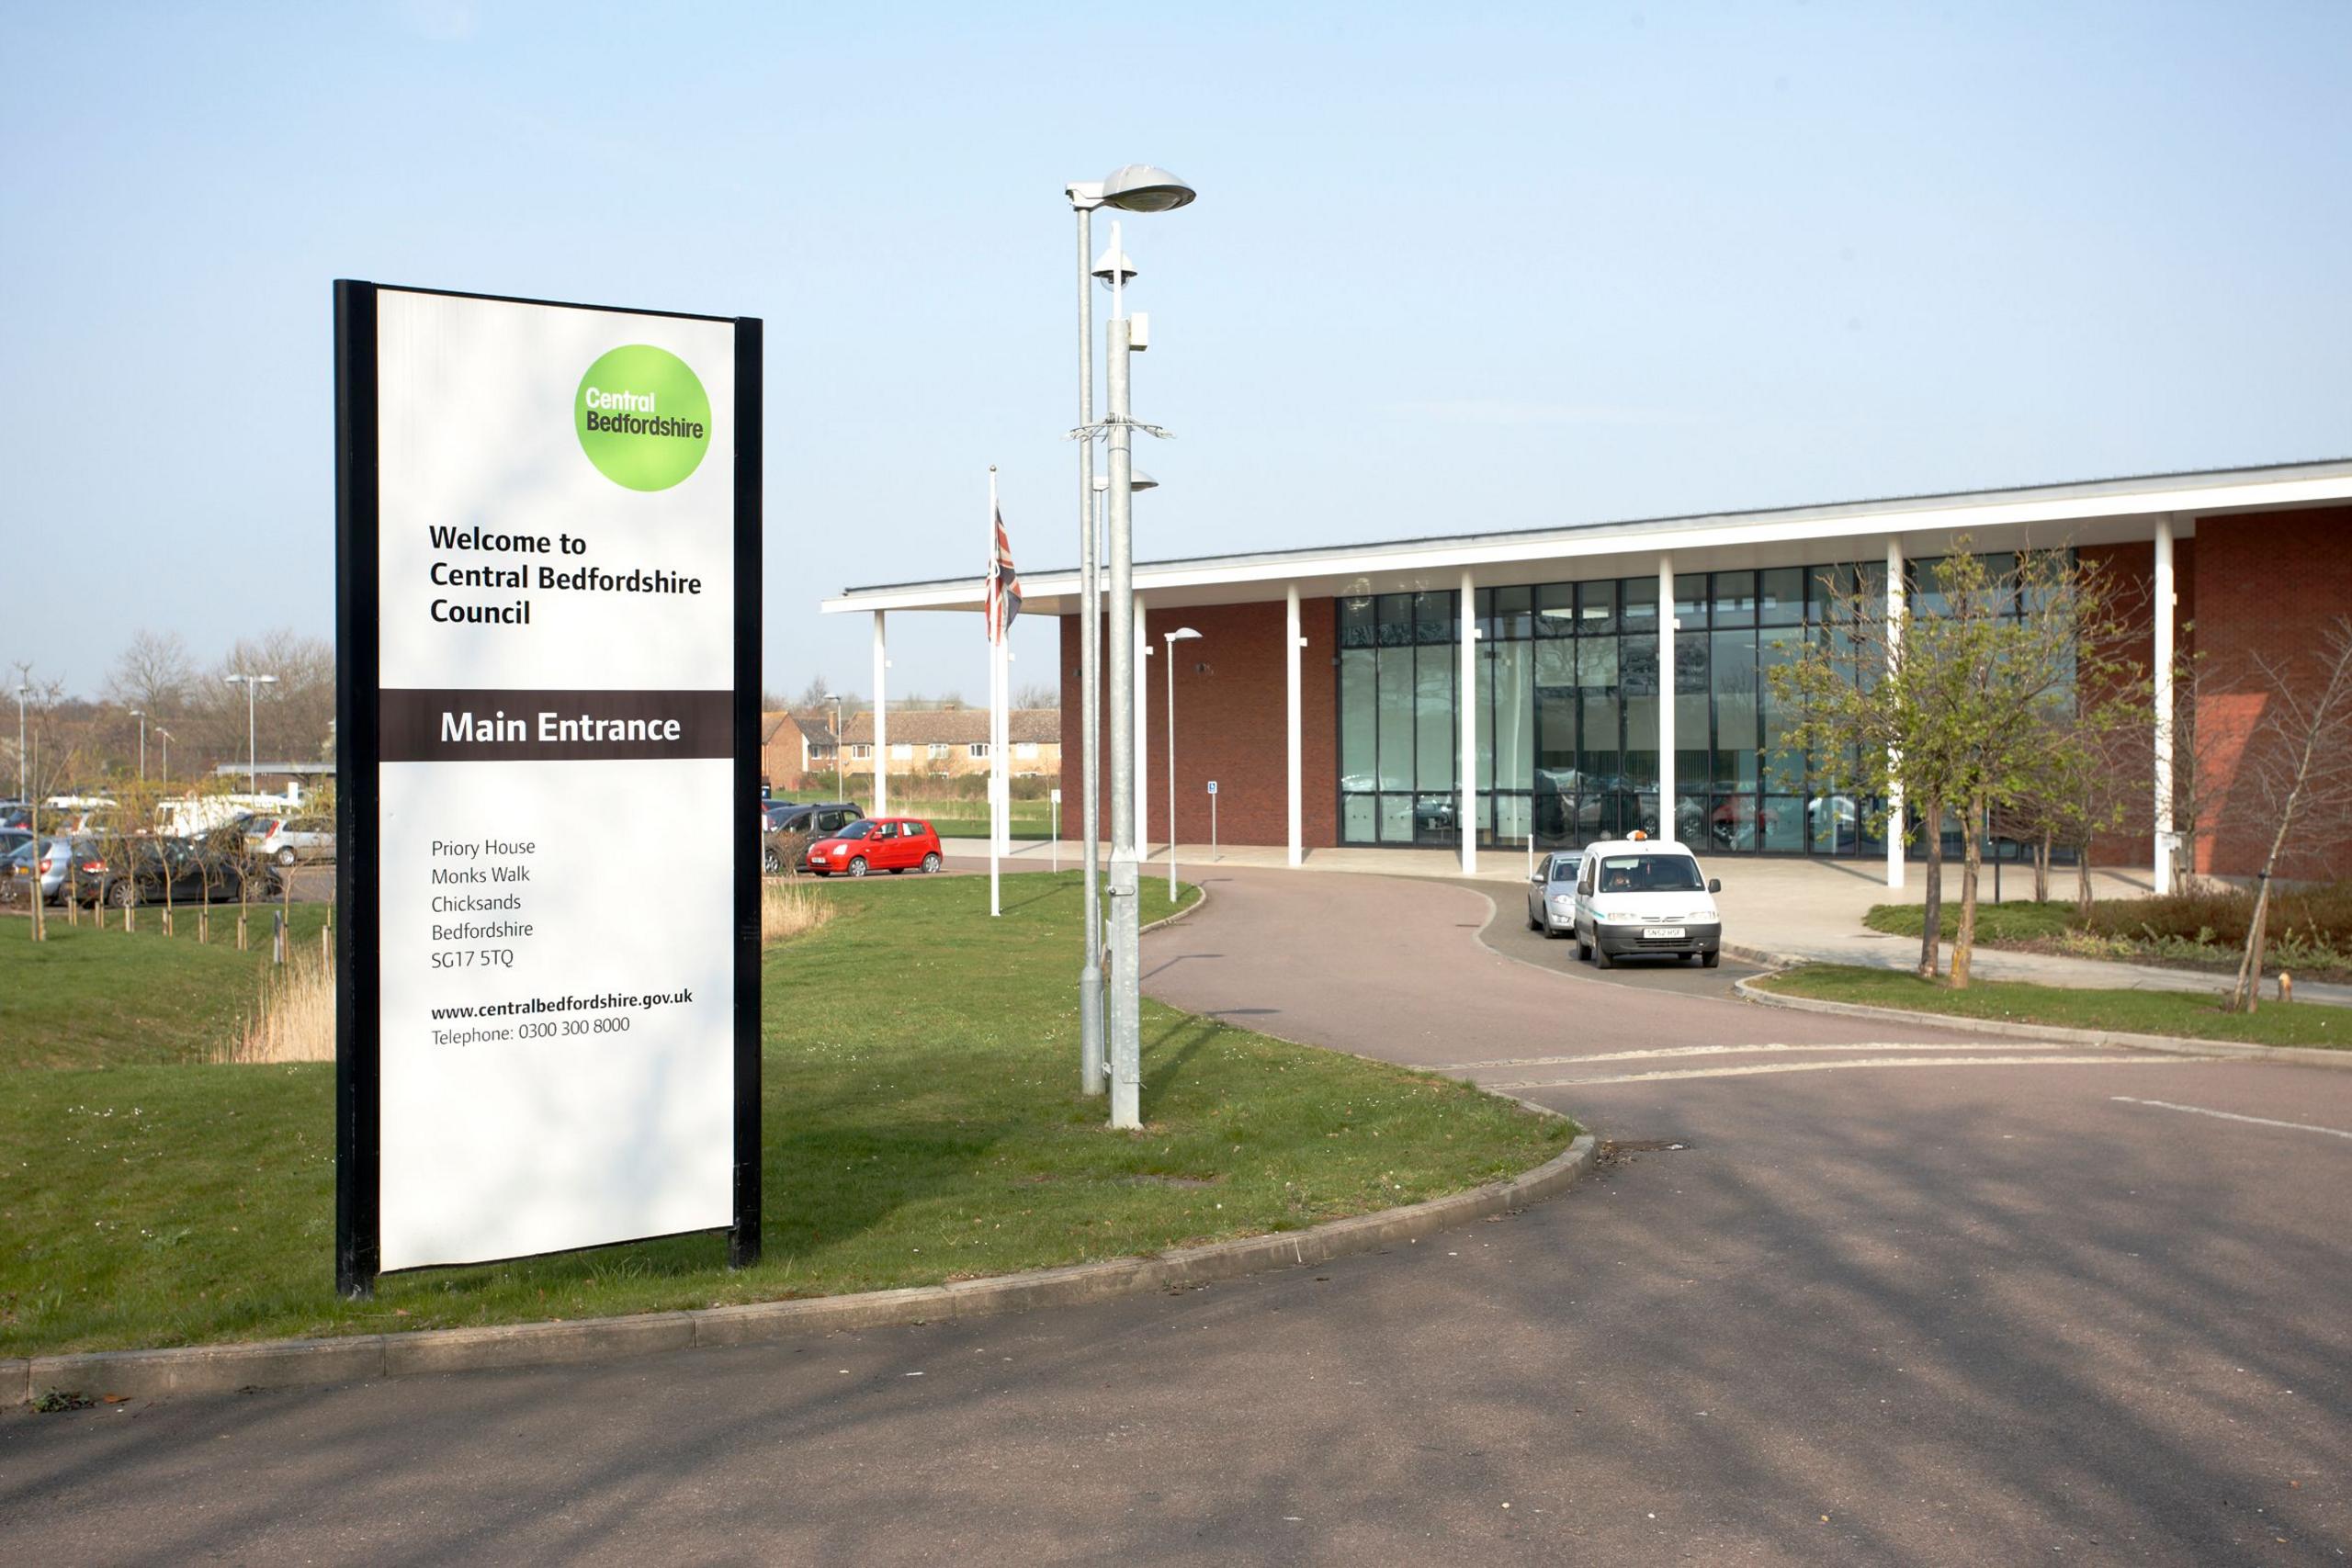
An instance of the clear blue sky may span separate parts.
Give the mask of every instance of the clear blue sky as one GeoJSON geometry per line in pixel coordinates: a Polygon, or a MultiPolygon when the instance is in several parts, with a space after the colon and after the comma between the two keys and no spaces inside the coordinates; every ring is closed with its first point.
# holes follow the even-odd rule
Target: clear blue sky
{"type": "MultiPolygon", "coordinates": [[[[1156,344],[1137,367],[1136,413],[1179,434],[1142,455],[1165,488],[1138,501],[1139,554],[1191,553],[2352,454],[2352,6],[2294,4],[1119,6],[497,5],[422,0],[378,6],[7,6],[0,14],[0,294],[7,558],[88,563],[62,627],[7,618],[0,649],[93,691],[122,636],[138,624],[181,630],[200,657],[273,622],[324,632],[332,624],[330,279],[338,276],[763,317],[769,324],[768,680],[868,687],[867,625],[815,612],[842,585],[978,571],[989,461],[1024,566],[1074,559],[1072,241],[1061,185],[1138,159],[1176,169],[1203,191],[1194,208],[1128,224],[1156,344]]],[[[897,618],[893,687],[986,693],[978,620],[897,618]]],[[[1051,630],[1020,634],[1021,681],[1051,678],[1051,630]]]]}

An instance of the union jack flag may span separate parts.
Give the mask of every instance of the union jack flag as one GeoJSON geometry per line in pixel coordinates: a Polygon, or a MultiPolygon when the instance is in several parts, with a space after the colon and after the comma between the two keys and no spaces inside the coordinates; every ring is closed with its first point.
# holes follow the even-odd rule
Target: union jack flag
{"type": "Polygon", "coordinates": [[[1001,642],[1021,610],[1023,592],[1010,549],[1007,531],[999,509],[994,517],[994,550],[987,579],[987,630],[989,642],[1001,642]]]}

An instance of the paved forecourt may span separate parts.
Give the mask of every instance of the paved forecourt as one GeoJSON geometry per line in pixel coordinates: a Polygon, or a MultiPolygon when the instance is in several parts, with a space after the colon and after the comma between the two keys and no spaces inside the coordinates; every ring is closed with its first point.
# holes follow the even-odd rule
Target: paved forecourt
{"type": "Polygon", "coordinates": [[[1618,1144],[1599,1175],[1556,1201],[1402,1248],[1161,1297],[610,1363],[0,1417],[0,1531],[28,1561],[158,1562],[310,1558],[933,1562],[1555,1562],[1577,1558],[1755,1562],[2335,1562],[2352,1546],[2348,1258],[2336,1194],[2352,1176],[2352,1074],[2024,1045],[1736,1003],[1724,971],[1566,973],[1515,960],[1481,893],[1432,881],[1211,870],[1207,906],[1145,941],[1153,994],[1278,1034],[1460,1071],[1575,1113],[1618,1144]]]}

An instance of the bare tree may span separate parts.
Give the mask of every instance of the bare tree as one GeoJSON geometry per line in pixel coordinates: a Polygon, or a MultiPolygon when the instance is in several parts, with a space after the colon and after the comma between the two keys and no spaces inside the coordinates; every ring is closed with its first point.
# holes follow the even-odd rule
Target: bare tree
{"type": "Polygon", "coordinates": [[[126,708],[138,708],[158,719],[184,709],[198,673],[183,640],[175,631],[159,634],[143,629],[136,631],[107,673],[104,690],[107,699],[126,708]]]}
{"type": "Polygon", "coordinates": [[[2338,616],[2322,639],[2315,655],[2298,660],[2256,656],[2254,669],[2266,690],[2263,714],[2248,739],[2240,768],[2263,820],[2272,825],[2267,851],[2259,872],[2245,949],[2230,1003],[2231,1011],[2251,1013],[2257,1010],[2271,886],[2299,834],[2336,843],[2352,819],[2352,616],[2338,616]]]}
{"type": "Polygon", "coordinates": [[[1036,682],[1023,684],[1014,695],[1012,705],[1017,708],[1034,710],[1057,708],[1059,701],[1059,690],[1049,682],[1036,682]]]}
{"type": "Polygon", "coordinates": [[[233,643],[210,678],[197,682],[191,700],[194,728],[200,728],[203,748],[218,761],[243,761],[248,756],[248,710],[245,694],[224,680],[231,673],[266,673],[277,676],[276,683],[265,688],[254,721],[254,751],[271,760],[313,761],[331,756],[335,706],[335,654],[326,640],[282,627],[233,643]]]}

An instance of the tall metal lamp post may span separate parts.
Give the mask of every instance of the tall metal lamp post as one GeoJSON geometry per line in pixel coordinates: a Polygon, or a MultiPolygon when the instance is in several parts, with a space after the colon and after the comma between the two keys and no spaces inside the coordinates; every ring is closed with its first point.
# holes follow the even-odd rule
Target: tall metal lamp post
{"type": "Polygon", "coordinates": [[[139,760],[139,781],[143,784],[146,778],[146,750],[148,718],[145,710],[130,709],[129,715],[140,720],[139,760]]]}
{"type": "Polygon", "coordinates": [[[276,683],[277,679],[274,674],[232,673],[223,678],[231,685],[243,684],[248,694],[249,725],[249,794],[258,794],[257,778],[257,750],[255,705],[259,685],[276,683]]]}
{"type": "MultiPolygon", "coordinates": [[[[1099,208],[1138,212],[1172,210],[1193,202],[1197,193],[1187,184],[1161,170],[1138,164],[1124,166],[1102,181],[1070,182],[1065,193],[1077,218],[1078,305],[1080,337],[1080,463],[1081,705],[1084,956],[1080,974],[1081,1078],[1085,1093],[1102,1093],[1106,1059],[1103,1001],[1103,933],[1100,906],[1102,635],[1093,451],[1093,334],[1091,215],[1099,208]]],[[[1112,508],[1124,519],[1132,494],[1125,486],[1112,500],[1112,508]]],[[[1113,646],[1125,647],[1126,621],[1113,619],[1123,631],[1113,646]]],[[[1136,1125],[1133,1119],[1122,1123],[1114,1104],[1114,1125],[1136,1125]]]]}
{"type": "Polygon", "coordinates": [[[1203,634],[1192,627],[1182,627],[1164,633],[1167,657],[1168,795],[1170,820],[1169,862],[1169,896],[1172,908],[1178,894],[1177,863],[1175,735],[1175,669],[1174,646],[1179,641],[1201,638],[1203,634]]]}
{"type": "Polygon", "coordinates": [[[168,749],[172,736],[168,729],[160,725],[156,727],[155,733],[162,742],[161,773],[161,780],[167,787],[169,779],[168,749]]]}

